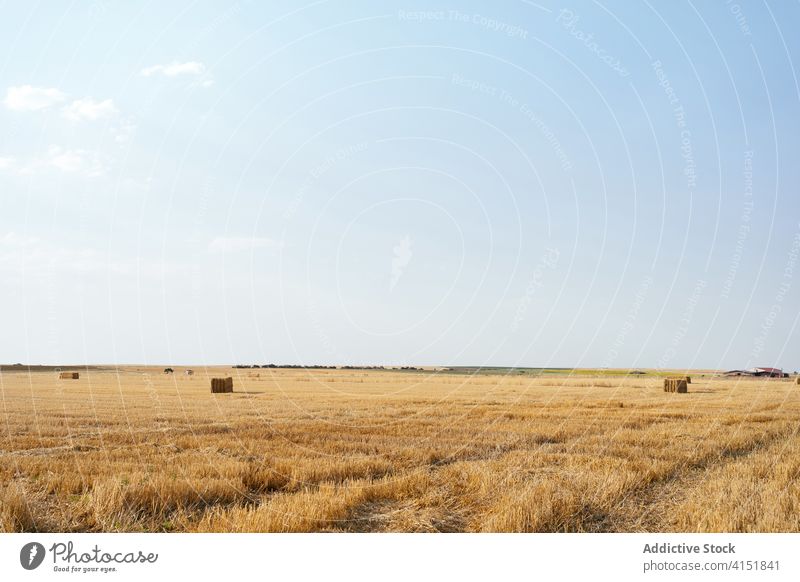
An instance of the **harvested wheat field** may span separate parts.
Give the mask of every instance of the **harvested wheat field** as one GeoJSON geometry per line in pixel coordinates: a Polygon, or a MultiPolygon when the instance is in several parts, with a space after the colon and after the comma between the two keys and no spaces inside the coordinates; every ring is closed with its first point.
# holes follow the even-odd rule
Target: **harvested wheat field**
{"type": "Polygon", "coordinates": [[[0,531],[133,531],[264,532],[351,531],[479,532],[800,531],[800,391],[793,380],[712,378],[695,373],[688,394],[665,393],[661,376],[626,377],[577,375],[482,375],[350,370],[246,370],[196,367],[196,376],[164,375],[160,368],[82,369],[79,380],[61,381],[53,371],[0,373],[0,531]],[[233,376],[234,393],[211,394],[210,377],[233,376]]]}

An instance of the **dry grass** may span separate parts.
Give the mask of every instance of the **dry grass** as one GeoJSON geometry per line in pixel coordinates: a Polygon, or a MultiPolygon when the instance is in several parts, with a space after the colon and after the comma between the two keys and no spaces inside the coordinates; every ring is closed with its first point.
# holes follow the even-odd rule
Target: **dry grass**
{"type": "Polygon", "coordinates": [[[0,531],[800,531],[800,393],[792,381],[764,379],[712,379],[695,375],[690,394],[664,394],[661,378],[470,376],[347,370],[198,370],[195,376],[161,374],[161,369],[127,368],[118,372],[89,370],[75,383],[60,383],[48,372],[2,372],[0,381],[0,531]],[[233,375],[238,391],[220,396],[208,392],[208,377],[233,375]]]}
{"type": "Polygon", "coordinates": [[[16,484],[10,484],[0,489],[0,532],[21,532],[34,531],[35,525],[28,503],[23,493],[16,484]]]}

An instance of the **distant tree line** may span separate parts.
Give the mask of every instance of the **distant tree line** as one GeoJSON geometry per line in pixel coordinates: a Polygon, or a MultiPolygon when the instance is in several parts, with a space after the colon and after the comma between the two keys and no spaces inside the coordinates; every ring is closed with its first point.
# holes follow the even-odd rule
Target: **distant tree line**
{"type": "Polygon", "coordinates": [[[421,368],[410,366],[403,366],[399,368],[388,368],[385,366],[354,366],[350,365],[340,366],[286,364],[271,364],[262,365],[254,364],[253,365],[241,364],[234,365],[233,368],[238,369],[272,369],[276,368],[291,369],[333,369],[356,370],[380,370],[395,369],[415,371],[421,371],[421,368]]]}
{"type": "Polygon", "coordinates": [[[232,367],[237,369],[266,368],[282,368],[305,369],[336,369],[336,366],[314,365],[305,365],[283,364],[267,364],[261,365],[255,364],[251,365],[241,364],[237,364],[232,367]]]}

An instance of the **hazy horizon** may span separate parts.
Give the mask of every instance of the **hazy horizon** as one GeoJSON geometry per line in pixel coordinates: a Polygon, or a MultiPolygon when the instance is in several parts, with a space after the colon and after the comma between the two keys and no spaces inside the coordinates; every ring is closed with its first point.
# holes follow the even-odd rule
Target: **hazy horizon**
{"type": "Polygon", "coordinates": [[[302,7],[278,0],[269,4],[180,2],[159,6],[88,4],[4,7],[0,42],[0,294],[5,332],[0,337],[0,361],[47,365],[156,365],[181,362],[371,365],[706,369],[800,368],[800,293],[795,279],[800,248],[800,85],[794,66],[800,44],[790,24],[800,20],[798,3],[633,5],[623,2],[515,3],[445,2],[432,10],[396,2],[315,2],[302,7]]]}
{"type": "MultiPolygon", "coordinates": [[[[517,366],[497,364],[476,365],[464,364],[457,365],[449,364],[376,364],[368,363],[364,364],[350,363],[345,364],[327,363],[312,363],[272,362],[258,363],[258,368],[254,367],[254,363],[241,363],[155,362],[146,363],[126,362],[113,363],[109,362],[74,363],[65,362],[57,363],[32,363],[17,362],[13,363],[0,363],[0,367],[63,368],[149,367],[158,368],[165,367],[188,368],[210,368],[229,367],[235,369],[296,369],[351,368],[355,369],[384,368],[388,370],[403,367],[422,369],[438,368],[447,369],[473,369],[563,370],[602,370],[628,372],[655,370],[661,371],[708,372],[722,372],[740,370],[744,368],[707,368],[697,367],[693,368],[676,366],[665,368],[631,367],[621,366],[609,368],[575,367],[541,366],[517,366]]],[[[782,372],[790,374],[797,373],[796,369],[784,368],[782,372]]],[[[753,366],[754,368],[771,366],[753,366]]]]}

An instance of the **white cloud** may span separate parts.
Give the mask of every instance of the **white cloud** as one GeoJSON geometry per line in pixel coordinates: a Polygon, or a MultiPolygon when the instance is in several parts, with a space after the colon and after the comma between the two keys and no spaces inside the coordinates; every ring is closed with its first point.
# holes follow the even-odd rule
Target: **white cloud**
{"type": "Polygon", "coordinates": [[[212,86],[214,82],[206,67],[203,63],[195,61],[183,62],[174,62],[167,64],[162,64],[151,66],[141,70],[140,75],[147,77],[158,75],[167,77],[190,76],[195,79],[189,84],[189,88],[208,88],[212,86]]]}
{"type": "Polygon", "coordinates": [[[0,245],[7,247],[12,247],[17,248],[34,245],[39,242],[39,238],[25,235],[21,235],[12,231],[5,234],[0,240],[0,245]]]}
{"type": "Polygon", "coordinates": [[[214,80],[210,76],[206,75],[205,76],[193,82],[189,85],[191,89],[202,88],[208,88],[214,85],[214,80]]]}
{"type": "Polygon", "coordinates": [[[273,249],[281,247],[281,243],[270,238],[258,237],[250,237],[231,236],[227,237],[216,237],[210,242],[208,247],[210,252],[219,253],[239,252],[259,249],[273,249]]]}
{"type": "Polygon", "coordinates": [[[115,142],[119,144],[124,144],[129,141],[137,129],[137,125],[130,119],[124,119],[113,128],[115,142]]]}
{"type": "Polygon", "coordinates": [[[85,164],[83,152],[72,150],[62,150],[56,146],[47,151],[50,156],[50,162],[53,166],[66,172],[76,172],[85,164]]]}
{"type": "Polygon", "coordinates": [[[19,175],[27,176],[51,169],[55,169],[65,173],[79,175],[90,178],[98,177],[106,173],[107,169],[106,159],[99,153],[81,149],[65,149],[55,145],[51,145],[45,154],[24,160],[6,157],[0,157],[0,171],[7,170],[19,175]]]}
{"type": "Polygon", "coordinates": [[[151,66],[146,68],[141,71],[141,75],[146,76],[150,76],[159,74],[170,77],[181,75],[202,75],[206,69],[204,63],[193,61],[181,63],[179,62],[173,62],[169,64],[163,64],[151,66]]]}
{"type": "Polygon", "coordinates": [[[46,109],[66,99],[66,94],[54,88],[45,88],[33,87],[29,85],[22,85],[24,86],[10,87],[7,90],[6,97],[3,103],[7,108],[17,111],[34,111],[46,109]]]}
{"type": "Polygon", "coordinates": [[[107,99],[102,101],[97,101],[87,96],[86,98],[75,100],[69,105],[64,107],[62,111],[64,117],[72,121],[88,120],[92,121],[106,117],[114,116],[118,111],[111,99],[107,99]]]}
{"type": "MultiPolygon", "coordinates": [[[[62,272],[75,273],[107,272],[124,275],[163,277],[164,272],[174,272],[182,267],[176,264],[169,265],[161,261],[153,261],[139,256],[129,257],[114,255],[91,248],[65,246],[62,241],[41,239],[37,237],[19,234],[12,231],[0,236],[0,271],[12,276],[20,272],[58,273],[62,272]]],[[[0,278],[0,285],[6,280],[0,278]]]]}
{"type": "Polygon", "coordinates": [[[106,169],[100,158],[99,154],[80,149],[70,150],[63,149],[58,146],[51,146],[48,150],[47,157],[44,163],[67,173],[79,174],[89,177],[97,177],[105,173],[106,169]]]}
{"type": "Polygon", "coordinates": [[[35,237],[8,232],[0,240],[0,265],[12,272],[22,269],[40,270],[55,266],[72,271],[89,271],[97,269],[108,263],[100,254],[89,249],[70,249],[60,245],[56,245],[35,237]]]}

